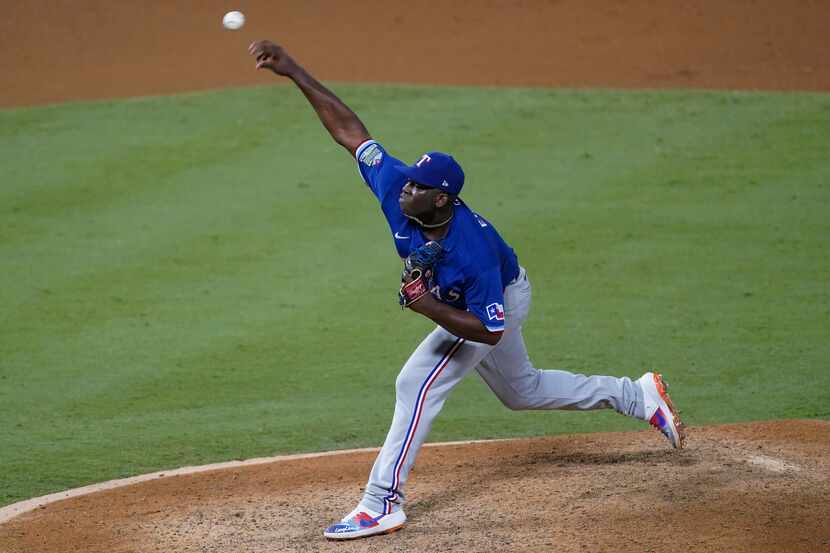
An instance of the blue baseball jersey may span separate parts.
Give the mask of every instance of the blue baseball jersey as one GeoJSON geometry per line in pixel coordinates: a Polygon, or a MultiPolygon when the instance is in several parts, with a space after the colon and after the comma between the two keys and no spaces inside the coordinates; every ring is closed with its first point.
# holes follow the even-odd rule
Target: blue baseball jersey
{"type": "MultiPolygon", "coordinates": [[[[513,250],[500,236],[492,224],[468,208],[462,200],[455,199],[454,214],[448,233],[440,242],[445,252],[434,270],[434,274],[429,285],[434,296],[448,305],[471,312],[492,332],[503,331],[505,325],[504,290],[519,274],[518,260],[513,250]]],[[[377,141],[369,140],[360,145],[355,154],[361,176],[379,201],[392,233],[398,254],[402,258],[428,241],[419,225],[403,214],[398,201],[407,178],[393,167],[403,162],[389,155],[377,141]]]]}

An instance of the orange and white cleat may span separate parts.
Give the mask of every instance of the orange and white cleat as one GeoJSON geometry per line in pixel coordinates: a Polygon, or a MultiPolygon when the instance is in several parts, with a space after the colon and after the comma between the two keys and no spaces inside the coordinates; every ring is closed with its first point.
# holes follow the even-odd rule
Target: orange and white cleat
{"type": "Polygon", "coordinates": [[[671,443],[676,450],[684,447],[686,438],[684,425],[680,419],[667,392],[668,387],[660,374],[648,372],[636,381],[642,387],[645,407],[645,419],[662,433],[671,443]]]}

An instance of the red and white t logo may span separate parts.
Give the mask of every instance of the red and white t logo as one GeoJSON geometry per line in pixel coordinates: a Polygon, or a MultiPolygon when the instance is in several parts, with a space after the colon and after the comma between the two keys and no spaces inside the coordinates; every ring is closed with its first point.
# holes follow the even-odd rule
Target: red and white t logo
{"type": "Polygon", "coordinates": [[[422,163],[431,161],[431,158],[426,154],[424,154],[421,158],[416,164],[417,167],[420,167],[422,163]]]}

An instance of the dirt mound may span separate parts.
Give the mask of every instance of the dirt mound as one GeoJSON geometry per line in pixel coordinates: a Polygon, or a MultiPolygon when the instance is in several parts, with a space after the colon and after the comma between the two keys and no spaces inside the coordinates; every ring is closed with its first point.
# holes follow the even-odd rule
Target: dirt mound
{"type": "Polygon", "coordinates": [[[763,0],[644,1],[610,0],[588,2],[569,0],[496,2],[476,0],[441,2],[418,0],[388,0],[378,5],[320,0],[247,0],[233,5],[245,11],[249,23],[238,32],[222,30],[220,19],[230,5],[220,0],[125,2],[88,0],[72,2],[18,2],[0,18],[0,70],[4,76],[0,92],[0,106],[28,105],[73,100],[161,94],[200,89],[276,82],[272,76],[256,73],[245,49],[252,40],[266,38],[278,39],[323,79],[348,81],[587,87],[830,90],[830,68],[825,59],[828,46],[826,24],[830,19],[830,2],[763,0]]]}
{"type": "Polygon", "coordinates": [[[165,478],[51,504],[0,526],[0,549],[3,553],[84,551],[89,552],[140,552],[409,551],[688,551],[805,552],[830,551],[830,423],[822,421],[783,421],[691,429],[688,449],[673,452],[656,432],[592,434],[424,448],[409,483],[408,528],[395,534],[344,543],[329,543],[321,536],[322,528],[351,509],[359,498],[374,456],[370,453],[292,460],[236,469],[165,478]]]}

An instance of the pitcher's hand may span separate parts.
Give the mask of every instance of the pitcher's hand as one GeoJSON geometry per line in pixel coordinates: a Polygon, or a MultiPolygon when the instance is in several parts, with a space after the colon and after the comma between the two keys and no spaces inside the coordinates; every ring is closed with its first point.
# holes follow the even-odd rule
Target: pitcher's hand
{"type": "Polygon", "coordinates": [[[257,69],[269,69],[278,75],[289,76],[299,67],[296,63],[285,51],[282,47],[267,40],[253,42],[248,49],[250,55],[255,56],[257,69]]]}

